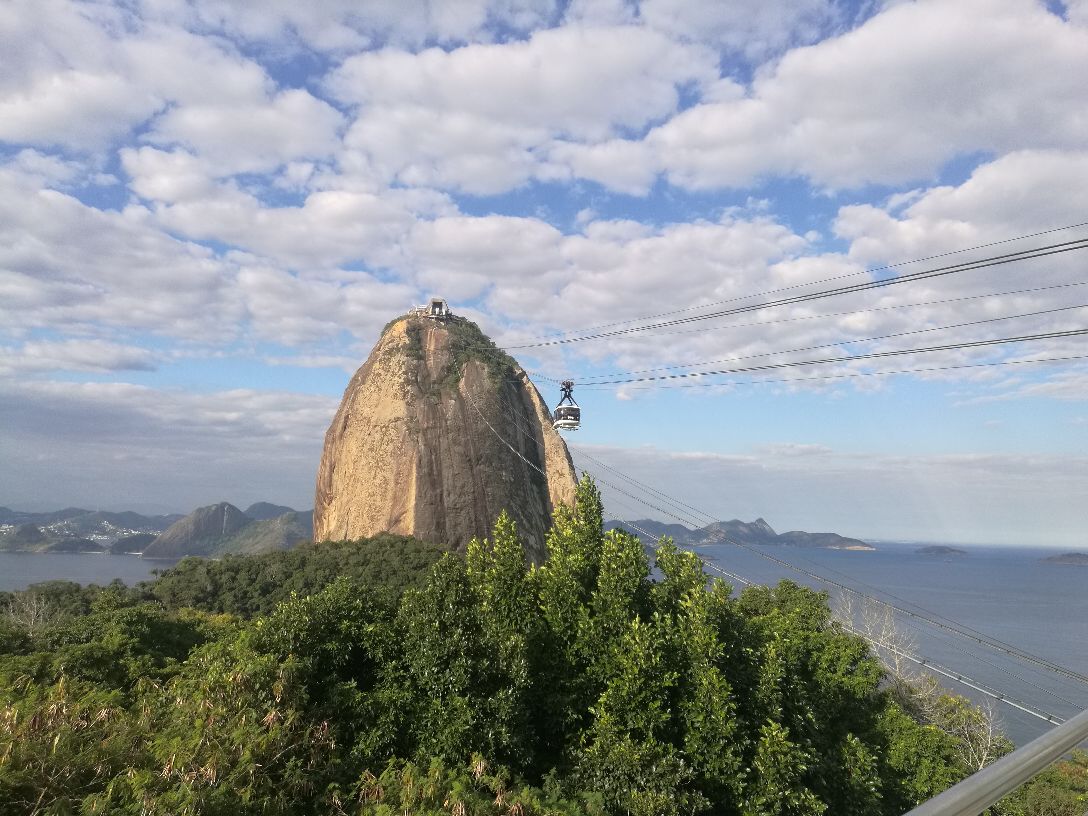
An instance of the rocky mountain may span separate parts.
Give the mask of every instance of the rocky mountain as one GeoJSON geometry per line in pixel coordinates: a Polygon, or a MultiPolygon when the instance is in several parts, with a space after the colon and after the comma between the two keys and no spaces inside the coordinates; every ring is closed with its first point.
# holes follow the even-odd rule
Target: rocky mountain
{"type": "Polygon", "coordinates": [[[327,432],[317,478],[314,517],[314,540],[351,539],[388,531],[461,548],[473,537],[488,535],[497,515],[505,508],[516,521],[530,559],[539,561],[554,507],[574,501],[576,474],[564,442],[552,427],[549,409],[518,363],[501,351],[471,322],[455,316],[440,320],[410,314],[389,323],[371,354],[349,382],[337,414],[327,432]]]}
{"type": "Polygon", "coordinates": [[[226,501],[213,505],[199,508],[172,525],[143,550],[143,556],[155,558],[178,558],[188,555],[210,555],[222,542],[253,521],[240,510],[226,501]]]}
{"type": "Polygon", "coordinates": [[[615,521],[606,522],[605,529],[623,528],[637,534],[636,527],[653,537],[655,542],[663,535],[669,535],[676,543],[687,546],[694,546],[728,540],[750,545],[783,545],[814,548],[861,550],[875,550],[873,546],[861,540],[844,537],[835,533],[810,533],[802,531],[791,531],[779,534],[761,517],[752,522],[744,522],[737,520],[715,522],[705,527],[694,530],[679,524],[667,524],[647,519],[636,520],[631,522],[615,521]]]}

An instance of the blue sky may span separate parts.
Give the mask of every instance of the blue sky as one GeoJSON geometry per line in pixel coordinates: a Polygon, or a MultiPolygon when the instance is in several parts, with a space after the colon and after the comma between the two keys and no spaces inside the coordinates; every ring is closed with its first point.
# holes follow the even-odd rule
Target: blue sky
{"type": "MultiPolygon", "coordinates": [[[[388,320],[435,293],[506,346],[786,287],[819,288],[819,281],[891,264],[890,275],[920,269],[902,262],[1088,221],[1088,4],[1002,0],[842,3],[831,0],[769,0],[765,2],[489,0],[230,4],[209,0],[13,1],[0,8],[0,504],[32,510],[70,505],[176,511],[220,500],[310,505],[322,437],[346,383],[388,320]]],[[[571,443],[722,518],[765,516],[773,525],[869,537],[1083,546],[1088,486],[1088,367],[1072,362],[804,381],[677,389],[625,386],[577,390],[587,418],[571,443]]],[[[775,363],[806,358],[790,349],[827,344],[828,356],[1088,327],[1088,307],[1020,318],[1016,315],[1088,303],[1084,274],[1083,258],[1074,253],[686,327],[515,352],[526,368],[553,378],[576,378],[755,355],[775,363]],[[864,343],[846,341],[998,317],[1009,320],[864,343]]],[[[838,375],[1088,354],[1083,337],[803,369],[782,376],[838,375]]],[[[1088,234],[1084,227],[1003,245],[1014,250],[1088,234]]],[[[537,384],[552,403],[556,388],[542,377],[537,384]]]]}

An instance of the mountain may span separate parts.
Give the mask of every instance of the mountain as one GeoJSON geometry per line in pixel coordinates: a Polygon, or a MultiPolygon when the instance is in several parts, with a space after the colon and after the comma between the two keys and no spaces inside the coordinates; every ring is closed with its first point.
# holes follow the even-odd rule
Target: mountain
{"type": "Polygon", "coordinates": [[[254,521],[226,501],[217,504],[199,508],[172,525],[143,550],[143,556],[155,558],[178,558],[188,555],[209,555],[225,540],[254,521]]]}
{"type": "Polygon", "coordinates": [[[391,321],[366,361],[352,378],[327,433],[317,477],[313,532],[316,541],[354,539],[386,531],[463,549],[471,538],[487,536],[502,509],[515,519],[529,558],[539,562],[554,508],[561,502],[574,502],[576,475],[565,443],[553,428],[548,407],[519,365],[497,347],[470,321],[454,316],[438,320],[413,314],[391,321]]]}
{"type": "MultiPolygon", "coordinates": [[[[703,536],[722,538],[727,538],[747,544],[764,544],[787,543],[779,540],[779,536],[763,518],[757,518],[755,521],[748,523],[735,519],[728,521],[716,522],[701,529],[703,536]]],[[[798,543],[800,539],[792,540],[788,543],[798,543]]]]}
{"type": "Polygon", "coordinates": [[[647,519],[641,519],[630,522],[616,521],[606,521],[603,526],[605,531],[619,528],[637,534],[635,527],[653,536],[656,541],[664,536],[668,536],[678,543],[687,543],[693,531],[679,524],[669,524],[647,519]]]}
{"type": "Polygon", "coordinates": [[[266,502],[258,502],[249,506],[244,512],[245,515],[254,520],[269,520],[277,518],[285,514],[297,512],[291,507],[277,505],[266,502]]]}
{"type": "MultiPolygon", "coordinates": [[[[100,548],[109,546],[112,542],[125,536],[140,533],[162,533],[182,515],[148,516],[129,511],[121,512],[93,511],[81,508],[67,508],[63,510],[40,513],[18,511],[5,507],[0,507],[0,527],[14,527],[30,524],[38,528],[46,542],[61,542],[77,538],[87,538],[97,543],[100,548]]],[[[9,549],[25,548],[27,542],[17,543],[12,541],[12,530],[0,531],[0,546],[9,549]]]]}
{"type": "Polygon", "coordinates": [[[798,547],[859,550],[875,550],[873,546],[861,540],[845,537],[835,533],[810,533],[802,531],[791,531],[779,534],[761,517],[752,522],[743,522],[736,519],[718,522],[693,530],[680,524],[665,524],[652,520],[644,519],[631,522],[609,521],[605,523],[605,529],[623,528],[642,537],[635,528],[639,528],[656,541],[665,535],[670,536],[677,544],[690,546],[729,541],[750,545],[785,545],[798,547]]]}
{"type": "Polygon", "coordinates": [[[277,517],[254,521],[240,529],[231,536],[221,540],[216,546],[212,554],[216,555],[233,554],[251,554],[290,549],[302,542],[312,540],[312,513],[301,513],[290,511],[277,517]]]}

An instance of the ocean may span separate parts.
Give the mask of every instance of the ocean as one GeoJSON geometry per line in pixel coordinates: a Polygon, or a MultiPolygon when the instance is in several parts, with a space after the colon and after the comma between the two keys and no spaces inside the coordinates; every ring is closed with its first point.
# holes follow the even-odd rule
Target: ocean
{"type": "MultiPolygon", "coordinates": [[[[1060,551],[1029,548],[961,546],[968,554],[949,558],[918,555],[920,544],[878,543],[874,552],[805,549],[783,546],[756,548],[803,569],[900,606],[953,621],[1081,674],[1088,674],[1088,567],[1046,564],[1039,560],[1060,551]]],[[[1040,712],[1064,719],[1088,707],[1088,684],[1062,676],[908,617],[898,616],[897,628],[915,641],[914,653],[1040,712]]],[[[38,581],[59,580],[106,584],[117,577],[129,585],[152,578],[152,571],[169,566],[169,562],[145,560],[132,556],[0,553],[0,590],[20,589],[38,581]]],[[[843,592],[730,544],[699,547],[700,554],[727,570],[757,583],[774,583],[783,578],[829,591],[833,605],[843,592]]],[[[1006,704],[997,704],[1001,722],[1011,739],[1019,745],[1045,732],[1053,725],[1006,704]]],[[[981,703],[989,697],[949,678],[937,676],[941,684],[981,703]]]]}
{"type": "Polygon", "coordinates": [[[164,569],[172,565],[173,561],[142,559],[137,556],[96,554],[62,554],[12,553],[0,552],[0,591],[9,591],[23,589],[32,584],[52,580],[72,581],[83,584],[105,585],[118,578],[130,586],[153,578],[152,571],[164,569]]]}

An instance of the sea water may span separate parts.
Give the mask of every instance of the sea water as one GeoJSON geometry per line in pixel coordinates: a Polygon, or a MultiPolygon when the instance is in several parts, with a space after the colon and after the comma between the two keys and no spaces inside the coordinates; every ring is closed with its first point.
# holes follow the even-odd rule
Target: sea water
{"type": "Polygon", "coordinates": [[[153,571],[167,568],[174,562],[123,555],[60,553],[0,553],[0,591],[9,591],[23,589],[34,583],[56,580],[71,581],[82,584],[107,585],[117,578],[130,586],[154,578],[153,571]]]}

